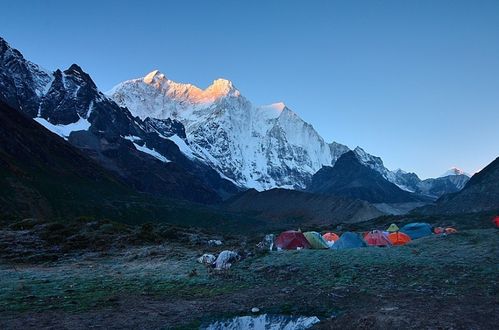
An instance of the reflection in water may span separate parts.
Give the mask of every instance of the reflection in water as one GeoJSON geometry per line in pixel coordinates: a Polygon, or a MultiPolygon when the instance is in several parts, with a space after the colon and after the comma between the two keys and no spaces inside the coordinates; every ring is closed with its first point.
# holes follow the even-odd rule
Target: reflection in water
{"type": "Polygon", "coordinates": [[[262,314],[264,315],[252,316],[246,316],[236,317],[225,320],[217,321],[205,326],[201,326],[201,329],[206,330],[234,330],[238,329],[275,330],[286,330],[307,329],[320,321],[316,316],[311,317],[297,316],[274,315],[262,314]]]}

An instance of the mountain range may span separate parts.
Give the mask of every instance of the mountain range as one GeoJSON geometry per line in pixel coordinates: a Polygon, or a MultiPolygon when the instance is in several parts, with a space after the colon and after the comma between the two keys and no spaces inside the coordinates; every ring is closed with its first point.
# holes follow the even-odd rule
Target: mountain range
{"type": "Polygon", "coordinates": [[[465,185],[463,189],[457,192],[444,195],[437,200],[434,205],[425,206],[414,211],[425,214],[452,214],[467,213],[489,211],[499,211],[499,157],[492,162],[479,172],[472,176],[470,180],[465,185]]]}
{"type": "Polygon", "coordinates": [[[445,194],[459,191],[467,182],[469,176],[455,171],[440,178],[421,180],[414,173],[387,170],[380,158],[369,154],[359,147],[351,150],[346,146],[336,142],[327,143],[310,124],[304,121],[283,103],[260,106],[253,105],[228,79],[217,79],[205,90],[193,85],[175,82],[156,70],[140,78],[122,82],[106,93],[101,92],[88,74],[75,64],[64,70],[49,71],[25,59],[22,54],[0,37],[0,100],[31,118],[64,140],[128,187],[154,195],[209,204],[218,203],[250,188],[260,191],[277,188],[291,189],[363,200],[374,203],[418,202],[436,199],[445,194]]]}
{"type": "MultiPolygon", "coordinates": [[[[327,143],[310,124],[303,121],[299,116],[283,103],[260,106],[253,105],[229,80],[217,79],[207,88],[203,90],[191,84],[174,82],[158,71],[154,70],[142,78],[132,79],[121,83],[106,93],[121,106],[130,110],[132,114],[144,120],[156,119],[161,120],[172,118],[182,123],[186,131],[186,141],[195,155],[217,170],[223,176],[230,179],[239,186],[247,188],[254,188],[260,191],[273,188],[306,189],[312,176],[324,166],[333,166],[339,157],[350,150],[347,146],[336,142],[327,143]]],[[[358,147],[353,150],[361,162],[379,173],[387,180],[397,185],[404,190],[436,198],[447,192],[454,192],[461,189],[466,180],[465,174],[458,180],[446,176],[437,180],[420,180],[415,174],[402,171],[390,171],[385,167],[381,158],[368,154],[362,148],[358,147]]]]}
{"type": "Polygon", "coordinates": [[[396,185],[387,180],[378,172],[362,163],[357,154],[353,151],[348,151],[338,159],[333,167],[325,166],[313,175],[310,183],[307,188],[309,192],[332,195],[342,196],[364,200],[373,203],[395,203],[414,202],[429,201],[429,198],[425,198],[416,194],[403,190],[396,185]]]}

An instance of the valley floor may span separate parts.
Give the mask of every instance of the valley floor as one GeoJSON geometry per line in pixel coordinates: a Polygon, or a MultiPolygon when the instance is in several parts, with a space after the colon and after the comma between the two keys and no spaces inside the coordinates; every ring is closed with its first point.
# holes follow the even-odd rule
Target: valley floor
{"type": "MultiPolygon", "coordinates": [[[[3,260],[0,265],[0,329],[30,329],[53,328],[81,329],[94,328],[178,328],[191,329],[214,320],[240,315],[249,315],[252,307],[259,307],[262,313],[316,316],[322,320],[314,328],[323,329],[335,328],[478,329],[495,329],[499,321],[499,230],[491,229],[465,230],[450,236],[434,236],[420,239],[402,247],[343,250],[311,250],[276,252],[251,255],[236,264],[227,272],[215,272],[196,262],[198,256],[208,249],[202,245],[178,242],[167,242],[145,246],[136,246],[99,252],[70,253],[58,260],[26,264],[3,260]]],[[[2,231],[4,241],[8,232],[2,231]]]]}

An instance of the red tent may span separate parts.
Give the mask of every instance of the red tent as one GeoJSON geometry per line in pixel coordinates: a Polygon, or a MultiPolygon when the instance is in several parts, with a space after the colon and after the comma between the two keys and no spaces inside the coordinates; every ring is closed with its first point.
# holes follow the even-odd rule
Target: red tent
{"type": "Polygon", "coordinates": [[[302,232],[296,231],[285,231],[278,236],[275,242],[276,246],[280,249],[293,250],[299,248],[311,248],[310,244],[303,234],[302,232]]]}
{"type": "Polygon", "coordinates": [[[322,236],[325,240],[331,242],[335,242],[340,238],[337,234],[330,232],[323,234],[322,236]]]}
{"type": "Polygon", "coordinates": [[[364,236],[364,239],[368,245],[373,246],[391,246],[392,244],[387,235],[386,235],[381,231],[375,230],[368,233],[364,236]]]}
{"type": "Polygon", "coordinates": [[[440,234],[444,233],[445,229],[441,227],[435,227],[434,229],[434,233],[436,234],[440,234]]]}
{"type": "Polygon", "coordinates": [[[499,228],[499,216],[497,216],[493,219],[493,223],[495,224],[495,226],[499,228]]]}

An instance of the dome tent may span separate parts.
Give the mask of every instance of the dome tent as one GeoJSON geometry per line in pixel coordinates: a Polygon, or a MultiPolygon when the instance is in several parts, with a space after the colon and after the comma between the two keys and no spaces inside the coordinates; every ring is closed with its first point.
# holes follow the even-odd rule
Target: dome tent
{"type": "Polygon", "coordinates": [[[454,234],[458,232],[455,228],[451,227],[446,227],[444,230],[445,234],[454,234]]]}
{"type": "Polygon", "coordinates": [[[388,237],[391,243],[395,246],[404,245],[411,241],[411,240],[410,236],[401,232],[393,232],[388,235],[388,237]]]}
{"type": "Polygon", "coordinates": [[[378,230],[374,230],[364,235],[364,239],[367,244],[371,246],[381,246],[379,247],[386,246],[391,246],[392,244],[387,235],[382,232],[378,230]]]}
{"type": "Polygon", "coordinates": [[[436,234],[443,234],[445,229],[442,227],[435,227],[433,231],[435,235],[436,234]]]}
{"type": "Polygon", "coordinates": [[[336,234],[332,232],[328,232],[321,236],[328,242],[336,242],[340,237],[336,234]]]}
{"type": "Polygon", "coordinates": [[[352,232],[346,232],[341,235],[340,239],[336,241],[332,248],[335,249],[344,249],[355,248],[366,247],[367,245],[365,241],[357,234],[352,232]]]}
{"type": "Polygon", "coordinates": [[[395,232],[399,231],[399,227],[394,223],[393,223],[385,230],[388,232],[395,232]]]}
{"type": "Polygon", "coordinates": [[[292,250],[296,249],[311,248],[310,244],[302,232],[290,230],[291,231],[286,231],[280,234],[277,238],[275,242],[276,247],[279,249],[292,250]]]}
{"type": "Polygon", "coordinates": [[[314,249],[327,249],[330,247],[329,246],[322,236],[317,232],[313,231],[308,231],[310,232],[305,232],[304,235],[310,244],[313,250],[314,249]]]}
{"type": "Polygon", "coordinates": [[[412,240],[431,235],[432,233],[432,227],[427,223],[411,223],[404,226],[400,229],[400,232],[407,234],[412,240]]]}

